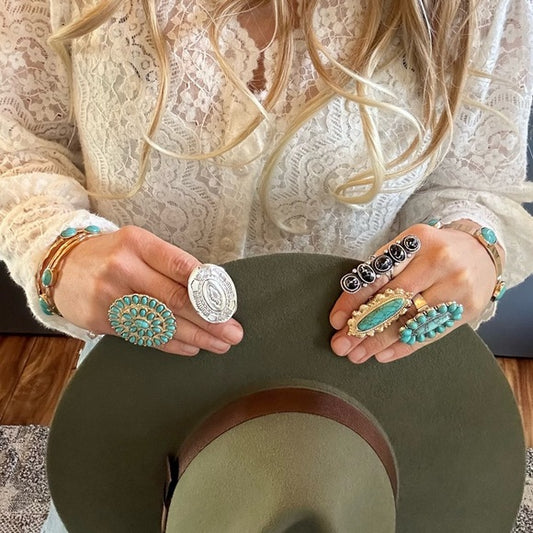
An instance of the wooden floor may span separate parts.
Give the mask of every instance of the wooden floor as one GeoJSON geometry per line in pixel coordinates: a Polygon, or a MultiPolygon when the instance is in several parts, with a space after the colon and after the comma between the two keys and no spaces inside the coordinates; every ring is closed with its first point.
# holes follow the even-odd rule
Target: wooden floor
{"type": "MultiPolygon", "coordinates": [[[[49,425],[61,392],[74,372],[79,350],[83,344],[79,340],[62,337],[44,337],[0,336],[0,424],[30,424],[49,425]]],[[[522,416],[527,446],[533,448],[533,359],[502,359],[498,361],[512,388],[522,416]]]]}

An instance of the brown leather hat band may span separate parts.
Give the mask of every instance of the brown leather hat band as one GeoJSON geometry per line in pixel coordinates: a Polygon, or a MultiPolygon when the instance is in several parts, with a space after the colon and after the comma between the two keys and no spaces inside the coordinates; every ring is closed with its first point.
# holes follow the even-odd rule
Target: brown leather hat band
{"type": "Polygon", "coordinates": [[[321,391],[297,387],[280,388],[264,390],[242,397],[219,410],[204,421],[201,426],[186,439],[179,452],[179,475],[180,477],[198,453],[219,436],[240,424],[252,419],[272,414],[292,412],[318,415],[335,421],[347,427],[362,437],[372,448],[383,464],[390,480],[395,498],[397,497],[397,475],[393,453],[382,431],[360,410],[337,396],[321,391]]]}

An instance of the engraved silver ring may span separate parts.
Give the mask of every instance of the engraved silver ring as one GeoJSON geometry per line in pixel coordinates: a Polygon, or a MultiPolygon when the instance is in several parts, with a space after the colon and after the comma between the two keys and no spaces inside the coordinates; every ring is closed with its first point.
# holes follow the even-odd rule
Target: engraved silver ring
{"type": "Polygon", "coordinates": [[[237,296],[235,286],[231,278],[224,268],[213,264],[203,264],[193,270],[188,279],[188,293],[191,303],[198,314],[206,321],[212,323],[220,323],[225,322],[231,318],[237,309],[237,296]]]}

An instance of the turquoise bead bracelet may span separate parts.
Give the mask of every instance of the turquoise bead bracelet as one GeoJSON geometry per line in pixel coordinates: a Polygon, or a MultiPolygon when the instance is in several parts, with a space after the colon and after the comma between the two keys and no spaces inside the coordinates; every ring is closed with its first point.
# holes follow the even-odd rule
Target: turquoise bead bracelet
{"type": "Polygon", "coordinates": [[[60,275],[60,269],[65,258],[73,248],[83,241],[91,237],[99,235],[101,232],[100,228],[94,225],[90,225],[83,228],[75,228],[69,227],[63,230],[49,249],[39,268],[36,280],[36,284],[40,307],[43,312],[48,315],[61,315],[54,303],[53,293],[54,287],[60,275]]]}

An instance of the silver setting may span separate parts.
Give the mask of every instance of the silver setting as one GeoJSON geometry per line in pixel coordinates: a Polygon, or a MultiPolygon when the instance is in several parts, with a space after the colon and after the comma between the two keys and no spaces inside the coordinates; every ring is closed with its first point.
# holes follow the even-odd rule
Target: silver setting
{"type": "Polygon", "coordinates": [[[191,303],[198,314],[206,321],[212,323],[220,323],[225,322],[231,318],[236,311],[237,307],[237,296],[235,286],[229,274],[220,266],[211,264],[203,264],[192,271],[188,281],[188,293],[191,303]]]}

